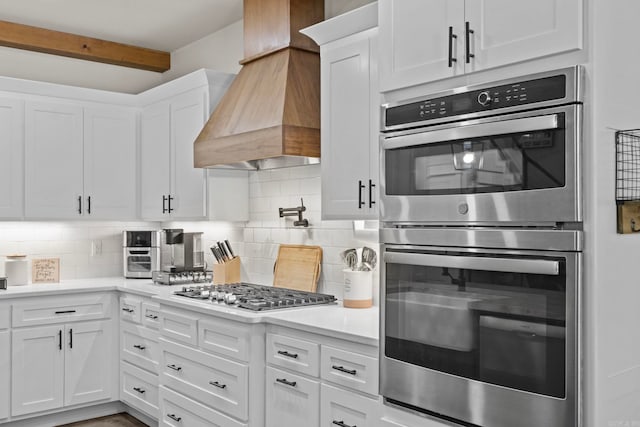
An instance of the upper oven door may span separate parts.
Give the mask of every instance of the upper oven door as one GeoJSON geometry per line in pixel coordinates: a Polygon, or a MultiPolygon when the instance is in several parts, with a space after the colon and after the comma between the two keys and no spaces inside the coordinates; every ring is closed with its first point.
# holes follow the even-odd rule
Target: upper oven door
{"type": "Polygon", "coordinates": [[[402,223],[470,223],[474,224],[580,222],[582,218],[580,199],[580,139],[581,105],[576,104],[529,112],[517,113],[386,134],[382,142],[381,217],[383,221],[402,223]]]}

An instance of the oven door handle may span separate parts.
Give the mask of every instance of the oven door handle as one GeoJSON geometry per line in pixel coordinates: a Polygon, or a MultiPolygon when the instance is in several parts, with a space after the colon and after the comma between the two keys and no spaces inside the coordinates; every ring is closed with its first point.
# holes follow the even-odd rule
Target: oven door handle
{"type": "Polygon", "coordinates": [[[387,252],[383,255],[386,263],[439,267],[470,269],[476,270],[508,272],[530,274],[559,275],[560,265],[558,261],[537,259],[492,258],[488,257],[455,256],[447,255],[424,254],[409,253],[387,252]]]}
{"type": "Polygon", "coordinates": [[[481,123],[476,120],[458,123],[455,127],[445,129],[433,130],[390,138],[383,141],[382,146],[385,150],[449,141],[524,132],[530,132],[542,130],[557,129],[559,125],[558,114],[547,115],[481,123]]]}

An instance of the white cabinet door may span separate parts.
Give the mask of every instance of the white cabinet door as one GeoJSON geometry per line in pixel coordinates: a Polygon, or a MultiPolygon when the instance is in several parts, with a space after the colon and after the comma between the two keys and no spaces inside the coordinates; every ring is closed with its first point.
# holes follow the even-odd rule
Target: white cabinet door
{"type": "Polygon", "coordinates": [[[24,126],[24,106],[21,101],[9,99],[0,99],[0,146],[0,218],[20,218],[23,214],[24,182],[23,176],[24,166],[23,132],[24,126]]]}
{"type": "Polygon", "coordinates": [[[71,105],[27,102],[26,107],[25,152],[25,186],[26,190],[25,215],[31,218],[76,218],[82,214],[83,176],[82,164],[83,155],[82,107],[71,105]]]}
{"type": "Polygon", "coordinates": [[[208,92],[206,88],[201,88],[183,94],[171,100],[171,164],[170,168],[171,174],[171,217],[183,219],[201,219],[206,217],[206,169],[194,168],[193,152],[194,154],[193,143],[203,127],[206,120],[208,92]]]}
{"type": "Polygon", "coordinates": [[[169,171],[171,151],[170,146],[170,107],[168,102],[160,102],[144,109],[141,116],[140,165],[140,177],[141,183],[140,200],[141,216],[146,219],[166,219],[168,215],[168,204],[166,199],[169,195],[170,185],[170,175],[169,171]]]}
{"type": "Polygon", "coordinates": [[[266,409],[266,427],[318,427],[320,415],[319,405],[320,391],[320,386],[319,382],[270,367],[266,368],[266,399],[265,403],[266,409]]]}
{"type": "Polygon", "coordinates": [[[322,46],[321,51],[322,112],[321,116],[322,184],[322,219],[364,219],[377,218],[378,144],[379,103],[377,79],[377,29],[372,29],[322,46]]]}
{"type": "Polygon", "coordinates": [[[320,424],[322,427],[343,426],[373,426],[377,424],[379,416],[377,412],[378,406],[378,401],[373,399],[364,397],[360,395],[337,388],[323,384],[321,387],[321,420],[320,424]]]}
{"type": "Polygon", "coordinates": [[[463,43],[464,39],[463,29],[465,6],[464,0],[379,0],[380,58],[380,88],[382,92],[414,85],[464,73],[463,43]],[[456,37],[452,38],[451,55],[455,60],[449,66],[449,26],[456,37]]]}
{"type": "Polygon", "coordinates": [[[92,218],[105,219],[130,219],[136,217],[136,205],[137,183],[136,178],[137,152],[136,113],[125,109],[115,108],[85,108],[84,113],[84,213],[92,218]]]}
{"type": "Polygon", "coordinates": [[[9,331],[0,331],[0,420],[9,417],[10,385],[10,340],[9,331]]]}
{"type": "Polygon", "coordinates": [[[113,333],[111,321],[103,321],[85,322],[66,325],[65,332],[66,351],[64,364],[65,374],[64,399],[66,406],[90,402],[110,398],[112,394],[112,378],[117,376],[117,372],[113,369],[115,360],[117,356],[117,349],[112,339],[113,333]]]}
{"type": "Polygon", "coordinates": [[[12,401],[12,417],[30,413],[63,407],[64,362],[64,325],[54,325],[12,330],[12,356],[11,360],[12,382],[12,401]]]}
{"type": "Polygon", "coordinates": [[[533,2],[502,0],[474,0],[465,2],[465,16],[473,32],[471,46],[474,57],[467,66],[466,72],[495,67],[506,64],[582,48],[582,0],[541,0],[533,2]]]}

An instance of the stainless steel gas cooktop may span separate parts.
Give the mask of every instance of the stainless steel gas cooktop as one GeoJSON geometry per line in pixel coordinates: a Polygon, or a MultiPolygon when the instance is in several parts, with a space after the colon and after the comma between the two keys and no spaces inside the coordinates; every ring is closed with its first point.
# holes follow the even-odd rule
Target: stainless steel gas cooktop
{"type": "Polygon", "coordinates": [[[261,285],[244,283],[236,284],[194,286],[184,287],[179,291],[174,292],[175,295],[202,300],[207,300],[213,303],[230,305],[254,311],[258,311],[326,304],[334,304],[336,300],[335,296],[329,295],[261,285]]]}

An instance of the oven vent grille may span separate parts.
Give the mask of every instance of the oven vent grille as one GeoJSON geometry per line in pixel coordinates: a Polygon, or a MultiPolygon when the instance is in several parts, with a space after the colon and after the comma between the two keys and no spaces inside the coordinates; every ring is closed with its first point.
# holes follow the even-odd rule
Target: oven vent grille
{"type": "Polygon", "coordinates": [[[617,232],[623,234],[640,232],[640,129],[633,129],[631,130],[620,130],[615,133],[616,149],[616,190],[615,195],[617,207],[617,232]]]}

